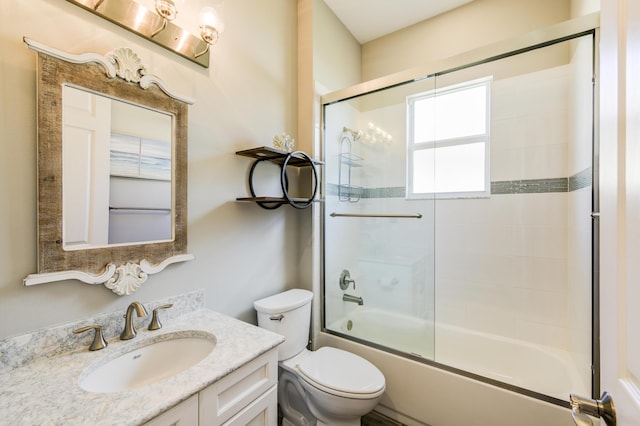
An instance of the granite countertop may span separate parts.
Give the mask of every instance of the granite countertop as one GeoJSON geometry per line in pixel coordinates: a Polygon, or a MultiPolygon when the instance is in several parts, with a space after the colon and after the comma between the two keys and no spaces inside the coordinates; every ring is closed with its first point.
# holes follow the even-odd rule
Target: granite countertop
{"type": "Polygon", "coordinates": [[[141,425],[191,396],[284,341],[282,336],[216,312],[200,309],[165,321],[162,329],[154,331],[139,328],[137,337],[128,341],[121,341],[117,337],[108,339],[109,346],[102,350],[90,352],[85,344],[78,343],[78,349],[66,353],[34,359],[24,365],[0,369],[0,424],[16,425],[141,425]],[[95,363],[100,363],[103,357],[112,358],[157,338],[161,334],[179,332],[185,330],[197,330],[214,334],[217,340],[214,350],[198,364],[172,377],[134,390],[110,393],[92,393],[82,390],[78,383],[85,369],[95,363]]]}

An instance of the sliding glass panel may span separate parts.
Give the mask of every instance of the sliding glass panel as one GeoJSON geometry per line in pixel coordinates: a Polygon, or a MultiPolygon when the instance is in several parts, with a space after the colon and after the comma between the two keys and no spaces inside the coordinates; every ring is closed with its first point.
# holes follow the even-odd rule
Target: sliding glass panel
{"type": "MultiPolygon", "coordinates": [[[[469,198],[439,197],[435,207],[435,227],[436,361],[471,373],[560,399],[566,399],[570,392],[591,394],[591,297],[592,293],[591,254],[593,87],[592,82],[593,68],[592,35],[439,76],[436,80],[436,91],[482,78],[491,78],[488,138],[490,193],[487,197],[469,198]]],[[[450,153],[435,151],[435,164],[451,162],[450,153]]],[[[461,163],[469,160],[461,154],[461,163]]]]}
{"type": "MultiPolygon", "coordinates": [[[[425,358],[434,359],[434,256],[433,199],[407,201],[406,196],[407,96],[417,91],[433,91],[435,79],[425,80],[329,105],[324,108],[325,196],[324,214],[325,306],[326,329],[393,350],[425,358]]],[[[433,168],[432,164],[424,169],[433,181],[433,168]]]]}

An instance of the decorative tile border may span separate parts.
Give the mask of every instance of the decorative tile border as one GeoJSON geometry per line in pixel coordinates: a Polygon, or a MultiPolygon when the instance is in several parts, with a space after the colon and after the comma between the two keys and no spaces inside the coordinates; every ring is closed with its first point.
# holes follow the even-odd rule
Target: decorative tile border
{"type": "Polygon", "coordinates": [[[365,188],[363,192],[363,198],[404,198],[406,194],[406,190],[405,187],[384,187],[380,188],[365,188]]]}
{"type": "Polygon", "coordinates": [[[587,187],[591,186],[593,182],[593,178],[592,176],[593,174],[591,166],[578,173],[574,175],[569,178],[569,192],[570,192],[587,187]]]}
{"type": "Polygon", "coordinates": [[[534,179],[524,180],[502,181],[491,182],[491,195],[508,194],[541,193],[562,192],[568,192],[568,178],[554,178],[550,179],[534,179]]]}
{"type": "MultiPolygon", "coordinates": [[[[359,198],[367,198],[371,199],[382,198],[404,198],[406,193],[405,186],[401,187],[391,187],[369,188],[363,188],[359,198]]],[[[338,196],[338,185],[330,183],[327,183],[326,187],[327,195],[338,196]]]]}
{"type": "MultiPolygon", "coordinates": [[[[590,167],[570,177],[566,178],[532,179],[504,181],[497,181],[491,182],[491,194],[496,195],[513,194],[570,192],[587,187],[592,186],[592,168],[590,167]]],[[[405,187],[382,187],[380,188],[364,188],[362,192],[361,198],[375,199],[380,198],[405,198],[405,187]]],[[[338,196],[338,185],[329,183],[326,186],[327,195],[338,196]]]]}

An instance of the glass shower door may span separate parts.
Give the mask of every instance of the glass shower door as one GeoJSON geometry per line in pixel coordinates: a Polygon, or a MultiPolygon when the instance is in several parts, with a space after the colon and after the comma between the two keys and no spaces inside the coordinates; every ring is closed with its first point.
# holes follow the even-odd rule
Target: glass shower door
{"type": "Polygon", "coordinates": [[[430,78],[412,84],[404,85],[325,106],[324,113],[325,203],[324,207],[325,317],[326,329],[396,351],[428,359],[434,358],[434,199],[406,200],[406,98],[416,90],[433,90],[436,79],[430,78]]]}
{"type": "Polygon", "coordinates": [[[587,395],[598,392],[592,348],[593,327],[594,254],[591,211],[598,211],[594,131],[594,33],[588,33],[439,72],[432,76],[324,105],[325,200],[324,211],[324,330],[551,402],[562,403],[571,392],[587,395]]]}

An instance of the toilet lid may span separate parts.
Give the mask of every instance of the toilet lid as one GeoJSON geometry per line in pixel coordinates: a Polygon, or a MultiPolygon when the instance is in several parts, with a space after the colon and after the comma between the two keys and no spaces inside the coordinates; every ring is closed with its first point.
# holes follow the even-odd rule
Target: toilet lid
{"type": "Polygon", "coordinates": [[[307,357],[298,365],[298,369],[304,379],[312,383],[316,383],[324,387],[345,393],[356,394],[369,394],[380,392],[385,386],[385,379],[382,373],[370,362],[352,353],[329,347],[322,347],[307,357]]]}

